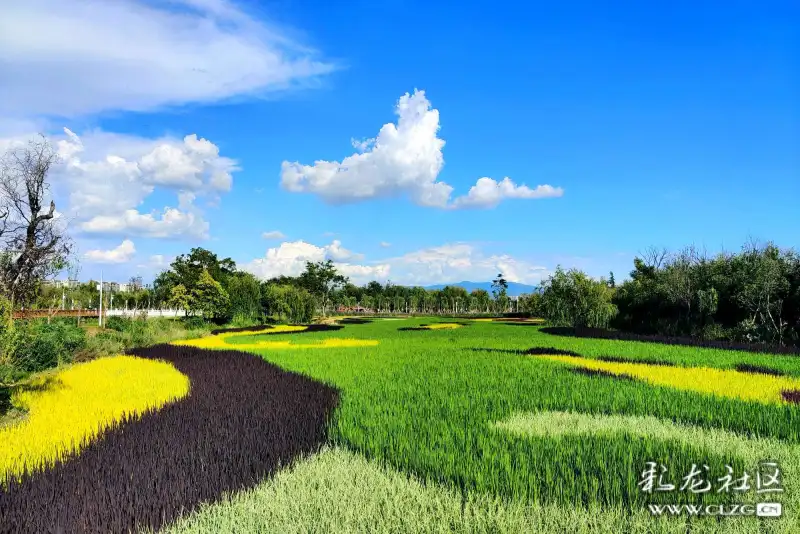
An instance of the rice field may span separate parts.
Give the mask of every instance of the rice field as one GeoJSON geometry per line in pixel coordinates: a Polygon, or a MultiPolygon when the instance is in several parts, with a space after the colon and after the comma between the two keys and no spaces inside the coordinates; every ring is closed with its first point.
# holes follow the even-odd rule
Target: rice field
{"type": "Polygon", "coordinates": [[[136,352],[140,358],[170,361],[209,401],[192,394],[121,428],[96,439],[97,455],[65,460],[14,485],[16,493],[0,493],[0,525],[8,525],[4,508],[23,515],[26,506],[11,507],[17,497],[29,503],[55,483],[66,494],[73,483],[89,496],[131,511],[107,515],[80,501],[82,520],[107,531],[109,520],[119,529],[181,533],[220,532],[542,532],[787,533],[800,531],[800,406],[791,401],[791,393],[800,389],[800,361],[796,356],[547,334],[536,321],[412,319],[343,321],[338,327],[278,327],[252,331],[220,332],[216,336],[136,352]],[[682,504],[724,510],[762,502],[783,504],[781,517],[702,517],[651,515],[651,505],[682,504]],[[153,483],[144,477],[122,487],[112,481],[102,497],[93,497],[92,478],[107,480],[138,462],[165,481],[164,496],[154,501],[142,496],[153,483]],[[647,491],[643,483],[649,466],[660,466],[673,491],[647,491]],[[153,443],[144,462],[123,451],[141,442],[153,443]],[[180,453],[208,460],[187,462],[166,443],[181,443],[180,453]],[[279,423],[259,423],[254,431],[254,417],[269,417],[280,412],[279,423]],[[760,487],[777,465],[781,483],[760,487]],[[267,459],[279,443],[284,451],[279,464],[267,459]],[[205,446],[216,438],[225,441],[215,456],[205,446]],[[168,471],[161,463],[183,465],[185,469],[168,471]],[[166,498],[171,483],[180,499],[166,498]],[[293,419],[308,427],[299,434],[293,419]],[[733,479],[742,487],[730,492],[733,479]],[[191,489],[202,486],[202,498],[191,489]]]}
{"type": "Polygon", "coordinates": [[[186,396],[189,391],[189,380],[169,364],[127,356],[100,359],[71,367],[58,373],[41,376],[15,395],[12,400],[16,407],[26,412],[26,417],[15,424],[0,428],[0,482],[12,476],[18,477],[26,472],[39,470],[77,452],[109,427],[125,419],[135,417],[186,396]]]}

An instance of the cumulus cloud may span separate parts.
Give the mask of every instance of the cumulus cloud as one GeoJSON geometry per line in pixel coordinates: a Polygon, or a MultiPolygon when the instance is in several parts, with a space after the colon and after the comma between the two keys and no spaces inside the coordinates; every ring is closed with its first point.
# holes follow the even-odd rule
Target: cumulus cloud
{"type": "Polygon", "coordinates": [[[444,164],[442,150],[446,142],[439,138],[439,112],[431,106],[423,91],[415,90],[412,96],[407,93],[400,98],[396,106],[397,122],[385,124],[375,138],[361,141],[350,140],[358,152],[340,161],[317,161],[312,165],[283,161],[281,169],[281,187],[290,192],[316,194],[328,203],[339,204],[377,198],[407,195],[417,205],[442,209],[487,208],[495,206],[505,199],[519,198],[526,199],[561,196],[564,190],[548,185],[541,185],[534,188],[516,184],[508,178],[498,182],[490,178],[480,178],[466,195],[451,201],[453,187],[437,179],[444,164]]]}
{"type": "Polygon", "coordinates": [[[267,231],[262,233],[262,237],[263,239],[274,240],[284,239],[285,235],[281,232],[277,230],[272,230],[274,231],[267,231]]]}
{"type": "Polygon", "coordinates": [[[152,213],[143,214],[134,209],[126,210],[121,214],[96,216],[89,220],[80,224],[80,229],[87,233],[109,235],[124,233],[152,238],[168,238],[191,237],[203,239],[208,237],[209,224],[203,220],[196,218],[195,214],[190,212],[183,212],[174,208],[165,208],[160,217],[152,213]]]}
{"type": "Polygon", "coordinates": [[[84,258],[88,261],[93,263],[116,264],[127,263],[131,261],[136,252],[134,244],[131,240],[125,239],[120,245],[113,249],[109,250],[101,250],[97,249],[86,252],[84,258]]]}
{"type": "Polygon", "coordinates": [[[150,255],[146,263],[140,264],[138,266],[139,268],[154,271],[165,269],[173,262],[176,256],[166,256],[162,254],[150,255]]]}
{"type": "Polygon", "coordinates": [[[418,250],[401,256],[380,260],[391,267],[392,280],[400,284],[411,285],[419,284],[423,285],[464,281],[487,281],[493,279],[501,271],[508,281],[533,284],[537,283],[550,273],[546,268],[508,255],[487,255],[475,246],[465,243],[455,243],[418,250]]]}
{"type": "Polygon", "coordinates": [[[501,271],[508,281],[537,284],[551,272],[547,268],[507,255],[487,255],[475,246],[464,243],[456,243],[422,249],[399,256],[370,261],[365,261],[362,255],[337,261],[335,257],[342,248],[341,243],[335,241],[329,245],[319,246],[302,241],[282,243],[278,246],[268,250],[265,256],[244,264],[242,268],[264,279],[282,275],[297,276],[304,270],[306,262],[314,262],[332,259],[340,272],[350,277],[354,283],[363,284],[373,280],[384,283],[391,277],[392,282],[405,285],[424,285],[465,281],[490,281],[501,271]]]}
{"type": "Polygon", "coordinates": [[[453,203],[453,208],[491,208],[497,206],[503,199],[532,199],[554,197],[559,197],[563,195],[563,189],[559,187],[553,187],[549,185],[540,185],[533,189],[523,185],[519,186],[507,177],[499,182],[487,177],[478,179],[476,185],[470,188],[467,195],[457,198],[453,203]]]}
{"type": "Polygon", "coordinates": [[[276,247],[268,249],[265,256],[241,265],[240,268],[253,274],[263,279],[267,279],[281,275],[296,276],[303,272],[306,262],[315,262],[333,260],[338,270],[358,283],[378,278],[383,278],[388,275],[389,269],[387,265],[362,265],[350,263],[364,257],[359,254],[355,254],[342,247],[340,242],[335,240],[330,245],[318,246],[300,240],[293,242],[285,242],[276,247]]]}
{"type": "Polygon", "coordinates": [[[284,31],[257,20],[228,0],[176,0],[158,3],[145,0],[120,0],[100,2],[77,0],[4,0],[0,5],[0,62],[3,66],[3,83],[0,87],[0,116],[20,118],[51,115],[72,117],[110,110],[139,111],[153,110],[165,106],[216,101],[239,95],[252,95],[314,83],[315,79],[335,69],[334,65],[317,59],[315,52],[296,43],[284,31]],[[70,80],[54,90],[52,80],[70,80]]]}
{"type": "Polygon", "coordinates": [[[181,140],[169,138],[149,139],[94,131],[81,137],[64,127],[64,135],[53,138],[55,147],[64,164],[55,170],[59,192],[68,202],[68,213],[80,221],[79,228],[88,233],[96,233],[170,238],[185,237],[206,237],[209,226],[194,203],[200,196],[215,201],[232,187],[232,173],[239,171],[236,161],[220,155],[218,147],[209,141],[192,134],[181,140]],[[174,192],[177,198],[178,208],[166,208],[160,219],[153,214],[141,213],[138,208],[158,189],[174,192]]]}

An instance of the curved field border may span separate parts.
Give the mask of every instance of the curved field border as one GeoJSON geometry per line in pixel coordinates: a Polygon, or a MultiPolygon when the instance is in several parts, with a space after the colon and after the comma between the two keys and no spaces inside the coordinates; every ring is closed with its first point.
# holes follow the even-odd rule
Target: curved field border
{"type": "Polygon", "coordinates": [[[158,528],[197,508],[201,502],[217,500],[224,493],[252,487],[300,456],[317,451],[326,438],[327,421],[338,402],[338,390],[268,363],[256,355],[235,351],[214,351],[165,345],[130,351],[132,355],[168,361],[191,380],[191,392],[187,398],[134,421],[127,421],[108,430],[103,437],[84,448],[79,456],[40,473],[29,475],[0,492],[0,532],[14,534],[56,532],[124,532],[158,528]]]}
{"type": "Polygon", "coordinates": [[[190,380],[168,363],[124,355],[100,358],[40,376],[15,394],[15,404],[25,411],[25,416],[15,423],[0,428],[0,485],[4,485],[8,477],[17,477],[26,472],[34,472],[77,455],[86,444],[102,436],[105,429],[113,426],[123,418],[131,420],[151,411],[157,411],[166,405],[184,398],[190,391],[190,380]]]}
{"type": "Polygon", "coordinates": [[[211,335],[230,334],[238,333],[247,334],[266,334],[268,335],[273,333],[277,334],[284,333],[306,333],[328,331],[335,331],[344,328],[338,325],[316,324],[308,325],[297,325],[305,327],[303,330],[293,331],[283,331],[271,332],[272,329],[279,329],[280,325],[275,326],[271,325],[264,325],[245,327],[217,329],[211,331],[211,335]]]}

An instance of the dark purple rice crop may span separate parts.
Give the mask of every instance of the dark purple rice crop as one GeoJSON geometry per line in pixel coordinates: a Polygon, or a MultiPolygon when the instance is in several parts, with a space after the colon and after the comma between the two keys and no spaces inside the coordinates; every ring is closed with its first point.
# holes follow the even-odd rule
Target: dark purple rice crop
{"type": "Polygon", "coordinates": [[[235,351],[216,351],[165,345],[130,351],[132,355],[169,361],[190,378],[192,388],[188,397],[135,420],[124,421],[84,448],[80,454],[38,473],[25,475],[21,481],[11,481],[5,489],[0,489],[0,533],[14,534],[64,532],[127,532],[147,528],[155,530],[198,507],[199,503],[217,499],[224,493],[251,487],[302,455],[315,452],[326,438],[327,421],[338,402],[338,390],[303,376],[283,370],[254,355],[235,351]]]}
{"type": "Polygon", "coordinates": [[[654,359],[637,359],[614,356],[598,356],[596,359],[607,362],[618,363],[628,363],[661,366],[676,366],[676,364],[670,361],[654,359]]]}
{"type": "Polygon", "coordinates": [[[762,374],[776,376],[784,376],[787,374],[779,370],[763,366],[743,363],[736,365],[735,369],[741,372],[757,374],[762,374]]]}
{"type": "Polygon", "coordinates": [[[583,357],[577,353],[572,351],[553,348],[538,347],[534,347],[524,351],[524,354],[529,355],[561,355],[577,357],[583,357]]]}
{"type": "MultiPolygon", "coordinates": [[[[269,331],[270,325],[263,325],[259,326],[254,326],[233,328],[221,329],[216,329],[211,331],[212,336],[224,333],[240,333],[253,332],[258,333],[261,335],[269,335],[273,334],[269,331]]],[[[339,325],[315,324],[303,325],[307,327],[305,330],[290,332],[280,331],[273,333],[275,334],[299,334],[312,332],[333,331],[339,330],[344,327],[339,325]]]]}
{"type": "Polygon", "coordinates": [[[781,392],[781,393],[784,400],[790,403],[800,404],[800,390],[785,390],[781,392]]]}

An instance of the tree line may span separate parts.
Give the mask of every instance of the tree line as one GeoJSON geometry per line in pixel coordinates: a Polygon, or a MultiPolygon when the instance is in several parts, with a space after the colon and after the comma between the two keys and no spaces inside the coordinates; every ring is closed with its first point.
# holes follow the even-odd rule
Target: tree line
{"type": "Polygon", "coordinates": [[[304,271],[297,276],[278,276],[262,282],[250,273],[237,269],[235,262],[229,258],[220,259],[214,252],[196,246],[187,254],[179,255],[170,266],[156,277],[151,290],[153,300],[184,311],[186,315],[199,315],[220,322],[230,321],[242,323],[267,319],[291,322],[308,322],[317,314],[324,315],[341,312],[432,314],[504,313],[512,309],[511,299],[507,296],[507,283],[500,274],[495,281],[493,294],[479,289],[468,293],[464,288],[452,286],[437,290],[373,282],[358,287],[338,271],[331,260],[306,263],[304,271]]]}
{"type": "Polygon", "coordinates": [[[711,256],[692,245],[676,252],[651,248],[635,258],[629,280],[618,286],[613,282],[613,272],[609,279],[594,280],[577,270],[564,271],[561,267],[543,285],[535,311],[559,326],[614,328],[639,334],[671,336],[770,344],[800,344],[800,255],[793,249],[781,249],[771,242],[763,243],[751,240],[737,252],[724,252],[711,256]]]}

